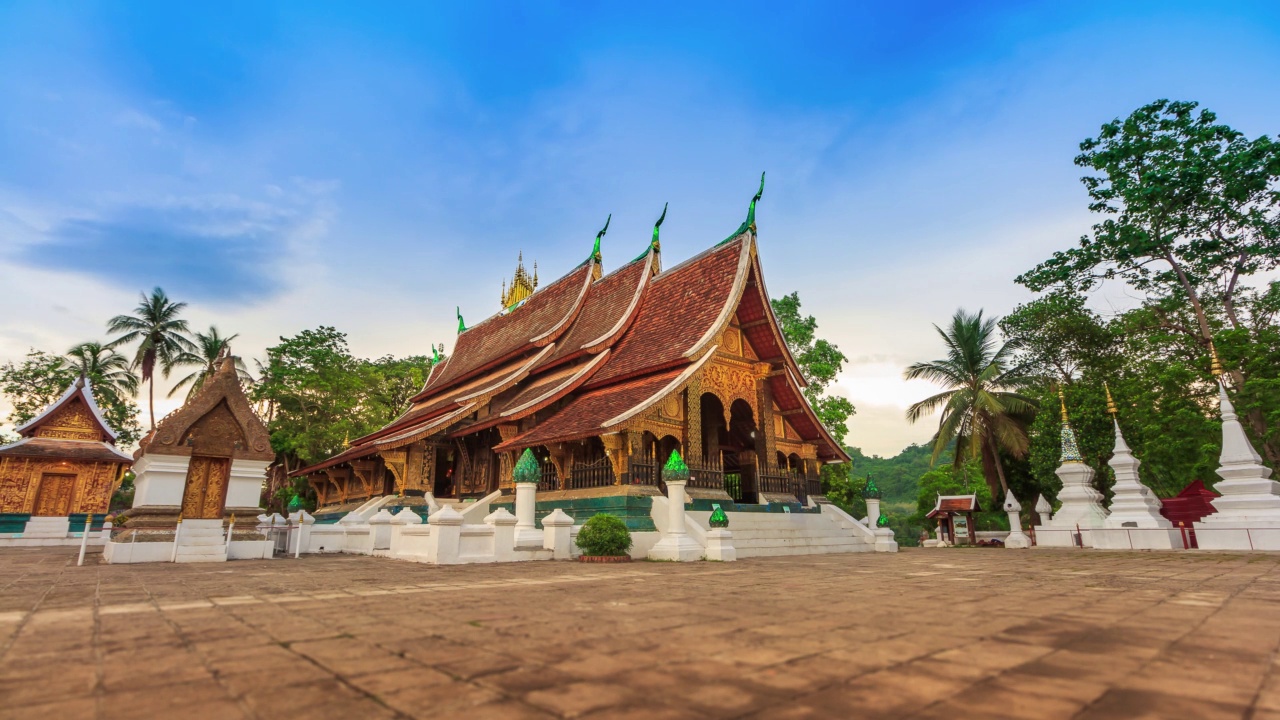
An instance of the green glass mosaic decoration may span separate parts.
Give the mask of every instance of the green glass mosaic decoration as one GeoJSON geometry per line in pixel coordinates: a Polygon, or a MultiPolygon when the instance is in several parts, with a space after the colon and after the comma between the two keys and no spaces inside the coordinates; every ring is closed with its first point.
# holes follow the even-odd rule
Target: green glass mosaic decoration
{"type": "Polygon", "coordinates": [[[877,521],[877,527],[887,527],[889,524],[889,520],[887,516],[883,514],[881,514],[877,521]]]}
{"type": "Polygon", "coordinates": [[[725,513],[719,504],[713,504],[713,511],[709,520],[709,524],[711,528],[723,528],[727,529],[729,525],[729,521],[725,513]]]}
{"type": "Polygon", "coordinates": [[[1063,423],[1061,431],[1061,445],[1062,449],[1061,462],[1066,463],[1078,463],[1083,462],[1074,433],[1069,424],[1063,423]]]}
{"type": "Polygon", "coordinates": [[[461,334],[465,332],[467,328],[460,312],[460,306],[456,306],[456,310],[458,326],[458,334],[461,334]]]}
{"type": "Polygon", "coordinates": [[[513,474],[513,479],[515,483],[537,484],[540,480],[541,471],[538,463],[531,449],[526,449],[515,466],[513,474]]]}
{"type": "Polygon", "coordinates": [[[866,485],[863,490],[862,495],[864,499],[879,499],[882,497],[882,493],[871,476],[868,476],[866,485]]]}
{"type": "Polygon", "coordinates": [[[671,455],[662,470],[662,477],[665,482],[687,482],[690,476],[690,472],[688,467],[681,457],[679,451],[673,451],[671,455]]]}

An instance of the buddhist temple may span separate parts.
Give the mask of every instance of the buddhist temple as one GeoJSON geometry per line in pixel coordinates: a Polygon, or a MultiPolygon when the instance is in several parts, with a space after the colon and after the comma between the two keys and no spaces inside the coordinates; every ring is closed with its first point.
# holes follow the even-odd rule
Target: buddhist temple
{"type": "Polygon", "coordinates": [[[100,521],[107,512],[111,498],[132,462],[131,457],[115,447],[116,433],[106,422],[95,401],[91,383],[83,375],[41,413],[16,429],[21,439],[12,444],[0,447],[0,511],[12,531],[21,532],[26,539],[38,536],[50,540],[67,539],[74,518],[83,526],[85,514],[97,514],[100,521]],[[18,522],[26,526],[21,530],[16,529],[18,522]]]}
{"type": "Polygon", "coordinates": [[[758,192],[742,225],[727,238],[673,267],[663,267],[658,220],[647,247],[632,260],[606,273],[601,246],[607,223],[584,261],[555,280],[541,284],[524,270],[523,255],[494,315],[468,328],[458,313],[459,331],[451,353],[435,367],[405,413],[379,431],[353,441],[338,455],[294,473],[308,478],[318,497],[317,517],[349,510],[372,497],[387,495],[478,498],[513,488],[513,466],[527,448],[538,461],[539,501],[640,494],[661,495],[661,467],[677,449],[689,466],[688,496],[747,504],[804,503],[820,493],[819,466],[849,460],[812,411],[803,394],[805,380],[789,352],[771,306],[758,253],[755,214],[758,192]]]}

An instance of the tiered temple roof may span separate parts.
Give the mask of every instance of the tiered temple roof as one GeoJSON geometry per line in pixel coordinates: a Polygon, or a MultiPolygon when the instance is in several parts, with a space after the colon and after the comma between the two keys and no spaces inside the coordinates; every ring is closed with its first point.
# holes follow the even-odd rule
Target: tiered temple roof
{"type": "Polygon", "coordinates": [[[120,463],[131,463],[133,458],[115,447],[116,433],[106,422],[95,400],[91,383],[82,377],[66,389],[62,395],[38,415],[16,429],[20,437],[18,441],[0,448],[0,455],[62,458],[120,463]]]}
{"type": "Polygon", "coordinates": [[[804,379],[786,346],[770,304],[757,251],[753,202],[751,215],[735,235],[672,268],[662,271],[657,233],[644,254],[610,273],[603,272],[599,243],[585,262],[479,324],[461,331],[448,358],[436,366],[406,412],[383,429],[355,441],[340,454],[294,474],[308,474],[429,437],[457,438],[499,425],[507,430],[492,451],[505,452],[546,444],[578,440],[618,431],[629,419],[654,407],[692,377],[718,350],[768,365],[766,380],[772,400],[794,433],[787,436],[816,446],[817,460],[831,462],[849,459],[814,414],[803,395],[804,379]]]}

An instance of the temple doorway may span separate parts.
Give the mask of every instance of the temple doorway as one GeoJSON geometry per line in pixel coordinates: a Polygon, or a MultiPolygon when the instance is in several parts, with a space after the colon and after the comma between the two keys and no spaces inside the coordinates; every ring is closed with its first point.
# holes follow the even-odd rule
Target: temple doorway
{"type": "Polygon", "coordinates": [[[47,517],[59,517],[69,515],[76,474],[66,474],[44,473],[41,477],[34,508],[33,515],[47,517]]]}
{"type": "Polygon", "coordinates": [[[738,399],[731,404],[726,435],[721,448],[727,484],[730,474],[736,474],[739,478],[739,492],[734,496],[735,502],[754,503],[759,502],[758,473],[758,456],[756,447],[757,429],[752,408],[746,401],[738,399]]]}
{"type": "Polygon", "coordinates": [[[190,460],[183,494],[182,519],[222,519],[231,462],[230,458],[193,455],[190,460]]]}
{"type": "Polygon", "coordinates": [[[454,477],[455,473],[455,451],[444,448],[434,448],[429,451],[436,453],[434,465],[434,475],[432,485],[434,498],[450,498],[455,497],[454,477]]]}

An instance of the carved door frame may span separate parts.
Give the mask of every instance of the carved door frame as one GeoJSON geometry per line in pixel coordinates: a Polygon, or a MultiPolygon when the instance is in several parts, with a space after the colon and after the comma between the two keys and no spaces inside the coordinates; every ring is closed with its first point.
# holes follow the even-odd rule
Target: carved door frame
{"type": "Polygon", "coordinates": [[[74,501],[75,485],[78,479],[78,475],[73,473],[43,472],[40,475],[32,509],[32,515],[39,517],[59,517],[69,515],[74,501]],[[65,495],[62,499],[65,506],[61,512],[46,513],[42,511],[42,499],[47,489],[51,487],[49,481],[55,479],[60,483],[65,482],[67,486],[65,495]]]}
{"type": "Polygon", "coordinates": [[[197,455],[193,454],[190,461],[184,483],[181,511],[184,519],[220,519],[225,515],[226,507],[226,499],[228,492],[231,474],[232,458],[223,456],[197,455]],[[218,496],[218,512],[216,516],[206,517],[209,513],[208,494],[208,489],[211,473],[206,473],[203,480],[199,517],[193,517],[188,514],[188,495],[192,488],[192,473],[196,466],[197,460],[210,462],[211,466],[215,463],[226,463],[218,496]]]}

